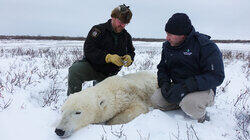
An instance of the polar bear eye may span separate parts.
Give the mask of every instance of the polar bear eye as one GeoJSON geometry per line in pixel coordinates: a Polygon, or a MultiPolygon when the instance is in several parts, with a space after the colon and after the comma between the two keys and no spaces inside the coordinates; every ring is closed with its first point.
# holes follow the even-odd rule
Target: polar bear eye
{"type": "Polygon", "coordinates": [[[82,113],[77,111],[75,114],[80,114],[82,113]]]}

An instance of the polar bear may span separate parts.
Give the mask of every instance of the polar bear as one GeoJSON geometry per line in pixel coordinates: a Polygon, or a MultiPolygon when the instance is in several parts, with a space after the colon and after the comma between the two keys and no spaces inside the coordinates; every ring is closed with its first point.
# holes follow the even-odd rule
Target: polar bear
{"type": "Polygon", "coordinates": [[[117,124],[121,124],[126,123],[132,120],[136,117],[143,113],[147,113],[148,109],[151,105],[150,98],[152,94],[156,91],[157,87],[157,81],[156,74],[145,71],[121,76],[112,76],[106,79],[94,86],[81,91],[70,95],[62,107],[62,118],[59,124],[55,130],[56,134],[61,137],[68,137],[75,131],[90,124],[101,123],[105,123],[110,125],[117,124]]]}

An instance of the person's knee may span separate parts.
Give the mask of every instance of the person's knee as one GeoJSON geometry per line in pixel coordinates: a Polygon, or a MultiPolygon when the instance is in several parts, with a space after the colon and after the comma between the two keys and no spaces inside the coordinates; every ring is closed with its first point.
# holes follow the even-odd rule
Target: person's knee
{"type": "Polygon", "coordinates": [[[168,103],[162,95],[161,91],[159,88],[151,97],[151,102],[154,108],[159,109],[165,111],[171,110],[175,110],[179,109],[179,105],[177,104],[172,104],[168,103]]]}
{"type": "Polygon", "coordinates": [[[74,63],[73,65],[69,67],[68,72],[68,78],[70,79],[78,77],[77,74],[78,72],[79,74],[79,66],[74,63]]]}
{"type": "Polygon", "coordinates": [[[75,66],[74,64],[70,66],[68,70],[69,74],[73,74],[76,70],[77,69],[76,64],[75,66]]]}
{"type": "Polygon", "coordinates": [[[181,101],[180,104],[181,109],[188,115],[193,118],[196,119],[198,119],[203,116],[206,111],[206,107],[202,104],[201,105],[198,101],[197,103],[196,100],[191,100],[193,99],[185,100],[185,99],[181,101]]]}
{"type": "Polygon", "coordinates": [[[197,103],[194,102],[190,100],[189,101],[185,100],[182,100],[180,103],[180,108],[181,106],[182,110],[186,111],[187,110],[196,110],[197,106],[198,106],[197,103]]]}
{"type": "Polygon", "coordinates": [[[72,73],[72,72],[74,68],[73,69],[74,65],[72,64],[68,69],[68,73],[72,73]]]}
{"type": "Polygon", "coordinates": [[[162,101],[160,94],[161,94],[159,88],[151,97],[151,99],[150,99],[153,106],[156,107],[159,103],[161,99],[162,101]]]}

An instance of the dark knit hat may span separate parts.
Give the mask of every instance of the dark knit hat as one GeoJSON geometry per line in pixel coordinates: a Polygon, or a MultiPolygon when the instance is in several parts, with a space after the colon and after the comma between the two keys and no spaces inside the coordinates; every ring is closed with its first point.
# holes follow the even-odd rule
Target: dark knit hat
{"type": "Polygon", "coordinates": [[[165,31],[172,34],[177,35],[187,35],[191,32],[192,28],[192,26],[191,22],[189,18],[186,14],[182,13],[177,13],[173,15],[168,21],[165,26],[165,31]]]}
{"type": "Polygon", "coordinates": [[[117,18],[122,22],[127,24],[128,23],[129,23],[132,17],[132,13],[130,9],[129,10],[129,6],[127,6],[124,4],[122,5],[120,5],[114,9],[113,10],[111,14],[112,19],[113,18],[117,18]]]}

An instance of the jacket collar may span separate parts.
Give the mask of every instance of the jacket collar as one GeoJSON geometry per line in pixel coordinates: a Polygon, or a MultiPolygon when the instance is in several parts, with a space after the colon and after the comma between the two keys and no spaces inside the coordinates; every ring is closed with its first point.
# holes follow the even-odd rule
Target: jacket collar
{"type": "Polygon", "coordinates": [[[126,29],[125,29],[120,33],[115,33],[114,29],[113,28],[111,23],[111,19],[109,19],[105,24],[105,28],[112,33],[113,33],[119,36],[120,35],[124,34],[126,31],[126,29]]]}
{"type": "Polygon", "coordinates": [[[170,44],[167,40],[166,42],[167,44],[166,43],[167,47],[167,48],[175,50],[175,49],[179,49],[183,47],[184,46],[189,43],[189,41],[193,38],[195,34],[195,30],[193,26],[192,25],[192,30],[191,31],[187,36],[183,43],[182,44],[178,46],[174,46],[174,47],[170,45],[170,44]]]}

